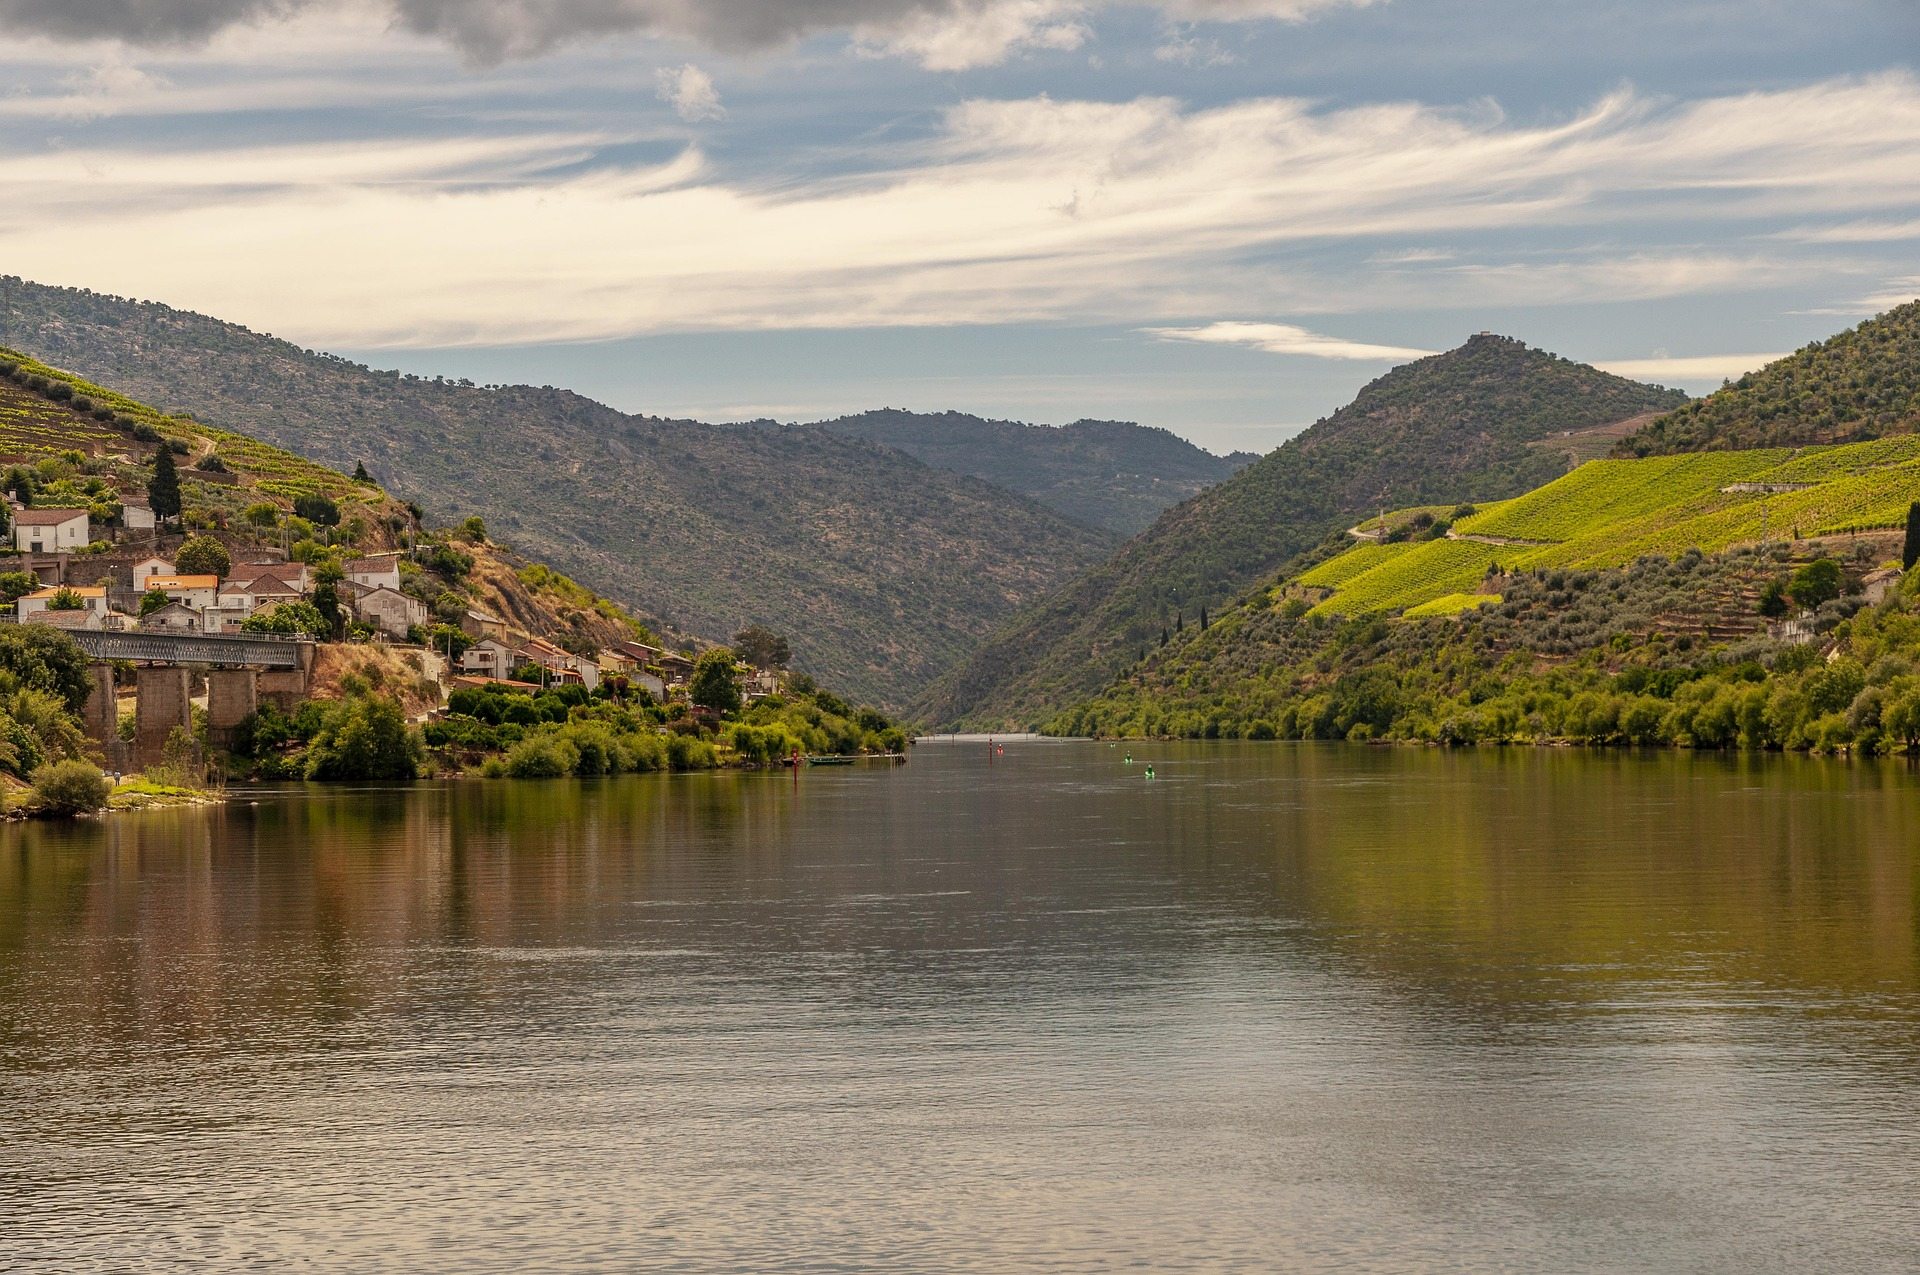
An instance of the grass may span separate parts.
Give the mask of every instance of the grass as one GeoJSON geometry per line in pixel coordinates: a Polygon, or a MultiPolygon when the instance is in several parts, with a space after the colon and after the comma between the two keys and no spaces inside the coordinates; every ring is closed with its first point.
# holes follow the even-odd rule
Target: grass
{"type": "Polygon", "coordinates": [[[1516,499],[1485,509],[1455,524],[1457,534],[1497,537],[1523,543],[1495,545],[1457,540],[1397,545],[1363,545],[1318,565],[1296,582],[1334,590],[1314,609],[1318,614],[1343,615],[1402,610],[1415,615],[1456,614],[1483,578],[1490,563],[1509,571],[1554,567],[1593,569],[1624,566],[1648,555],[1674,556],[1694,547],[1708,553],[1760,540],[1804,539],[1902,527],[1910,504],[1920,498],[1920,439],[1903,436],[1838,446],[1672,455],[1639,460],[1597,460],[1516,499]],[[1756,483],[1810,484],[1790,491],[1727,491],[1728,486],[1756,483]]]}

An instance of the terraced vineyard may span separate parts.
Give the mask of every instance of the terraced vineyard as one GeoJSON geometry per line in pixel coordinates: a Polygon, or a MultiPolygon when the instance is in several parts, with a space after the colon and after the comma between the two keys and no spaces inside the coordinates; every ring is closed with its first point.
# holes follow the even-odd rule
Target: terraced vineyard
{"type": "Polygon", "coordinates": [[[1313,610],[1315,614],[1354,615],[1366,612],[1403,609],[1450,594],[1471,592],[1486,578],[1490,564],[1512,561],[1512,549],[1470,540],[1438,540],[1418,544],[1352,577],[1313,610]]]}
{"type": "Polygon", "coordinates": [[[1334,588],[1346,583],[1354,577],[1385,561],[1415,548],[1413,543],[1363,543],[1350,550],[1320,564],[1298,577],[1297,583],[1314,588],[1334,588]]]}
{"type": "Polygon", "coordinates": [[[1920,498],[1920,439],[1904,436],[1834,447],[1705,453],[1594,462],[1510,502],[1459,520],[1454,537],[1483,536],[1500,544],[1460,538],[1401,545],[1364,545],[1320,564],[1291,583],[1334,591],[1314,608],[1318,614],[1346,615],[1403,610],[1416,614],[1448,614],[1485,601],[1489,563],[1508,571],[1555,567],[1587,569],[1624,566],[1648,555],[1676,556],[1691,548],[1713,553],[1742,543],[1794,541],[1903,527],[1910,504],[1920,498]]]}
{"type": "Polygon", "coordinates": [[[151,462],[147,454],[155,437],[184,441],[191,457],[216,457],[241,482],[217,482],[183,461],[179,476],[192,487],[193,500],[213,514],[236,515],[239,507],[267,492],[290,506],[302,495],[324,495],[339,505],[345,518],[357,513],[369,518],[384,517],[389,505],[385,495],[343,474],[248,436],[210,427],[189,417],[177,417],[9,349],[0,348],[0,366],[13,365],[12,375],[0,379],[0,461],[31,461],[66,451],[121,457],[129,466],[126,486],[142,487],[145,475],[131,472],[151,462]],[[144,446],[133,433],[143,427],[151,431],[144,446]]]}
{"type": "Polygon", "coordinates": [[[123,491],[142,490],[155,437],[184,442],[191,458],[217,457],[227,473],[211,476],[182,460],[181,475],[190,502],[211,517],[235,520],[243,507],[267,494],[289,506],[300,496],[322,495],[336,502],[346,519],[358,514],[374,526],[393,510],[384,494],[343,474],[247,436],[206,426],[188,417],[167,415],[148,405],[2,347],[0,368],[13,367],[0,381],[0,462],[29,462],[71,450],[117,458],[123,471],[114,476],[123,491]]]}

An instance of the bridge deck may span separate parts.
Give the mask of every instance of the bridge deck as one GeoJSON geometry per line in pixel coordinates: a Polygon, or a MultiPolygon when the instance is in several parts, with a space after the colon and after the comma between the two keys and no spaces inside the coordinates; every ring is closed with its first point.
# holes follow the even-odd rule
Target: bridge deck
{"type": "Polygon", "coordinates": [[[242,635],[174,634],[149,631],[124,632],[77,630],[68,633],[88,655],[98,660],[125,660],[149,663],[278,669],[299,669],[302,665],[301,641],[242,635]]]}

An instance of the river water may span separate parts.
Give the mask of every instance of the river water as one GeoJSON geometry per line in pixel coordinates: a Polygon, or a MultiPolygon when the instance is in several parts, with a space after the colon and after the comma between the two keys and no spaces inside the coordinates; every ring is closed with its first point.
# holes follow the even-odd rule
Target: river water
{"type": "Polygon", "coordinates": [[[1134,746],[1154,781],[1105,744],[925,744],[909,766],[540,783],[250,792],[230,807],[0,830],[0,1267],[53,1269],[624,1270],[1896,1271],[1920,1268],[1920,970],[1916,955],[1920,775],[1907,768],[1794,759],[1264,745],[1134,746]]]}

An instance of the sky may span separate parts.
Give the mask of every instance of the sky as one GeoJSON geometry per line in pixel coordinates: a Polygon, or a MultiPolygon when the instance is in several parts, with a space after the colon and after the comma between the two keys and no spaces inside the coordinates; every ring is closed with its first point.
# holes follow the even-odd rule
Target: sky
{"type": "Polygon", "coordinates": [[[494,382],[567,385],[629,411],[710,419],[816,419],[888,405],[1059,423],[1090,416],[1164,426],[1216,451],[1271,449],[1396,364],[1490,329],[1601,367],[1696,392],[1920,294],[1920,13],[1913,0],[1151,0],[0,0],[0,272],[193,309],[382,366],[494,382]]]}

